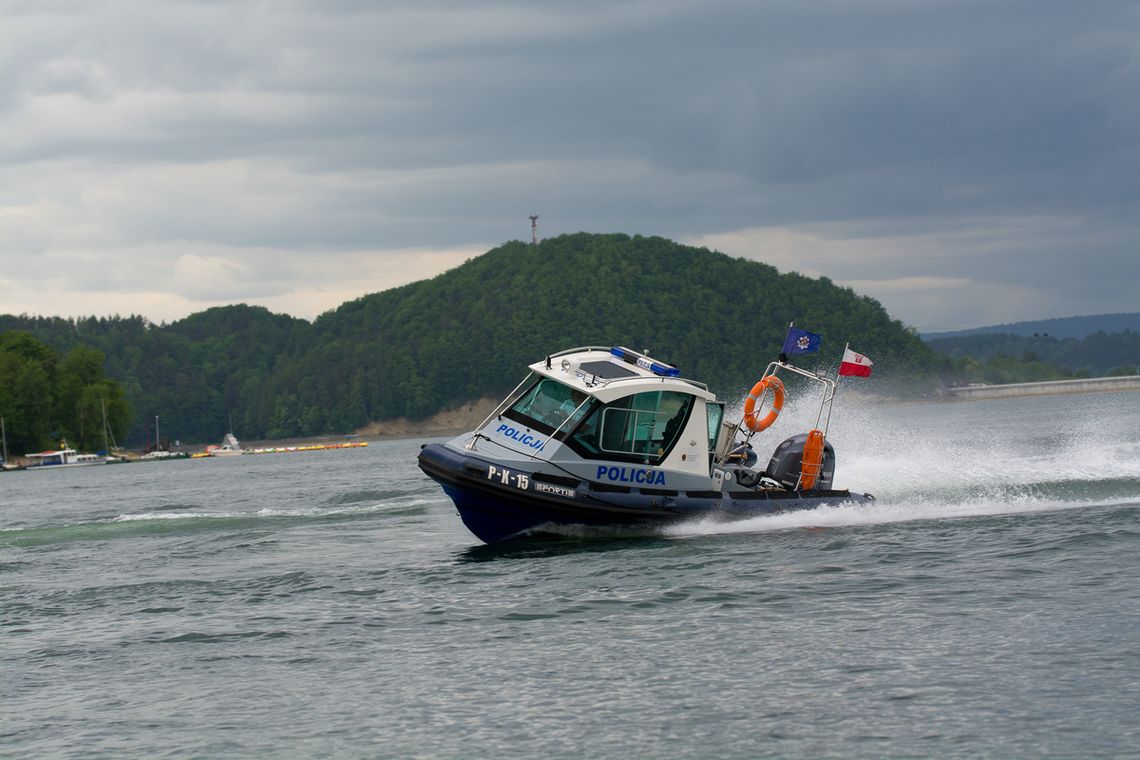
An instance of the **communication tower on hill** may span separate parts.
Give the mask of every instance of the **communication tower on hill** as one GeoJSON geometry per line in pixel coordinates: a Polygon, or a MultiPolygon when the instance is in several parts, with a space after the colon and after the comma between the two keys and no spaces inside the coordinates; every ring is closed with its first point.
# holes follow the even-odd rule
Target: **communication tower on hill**
{"type": "Polygon", "coordinates": [[[538,215],[530,215],[529,218],[531,222],[532,238],[532,245],[537,245],[537,225],[538,215]]]}

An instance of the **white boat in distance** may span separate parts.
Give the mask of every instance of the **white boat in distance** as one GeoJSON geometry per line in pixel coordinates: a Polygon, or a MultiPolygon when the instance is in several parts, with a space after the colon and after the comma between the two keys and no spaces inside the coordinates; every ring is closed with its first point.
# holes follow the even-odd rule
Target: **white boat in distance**
{"type": "Polygon", "coordinates": [[[80,453],[74,449],[68,447],[65,440],[61,449],[36,453],[30,453],[25,456],[29,461],[27,470],[49,469],[107,464],[112,459],[105,455],[80,453]]]}
{"type": "Polygon", "coordinates": [[[160,461],[172,459],[180,459],[189,458],[190,455],[182,452],[172,452],[162,449],[157,449],[149,452],[139,457],[139,461],[160,461]]]}
{"type": "Polygon", "coordinates": [[[240,444],[236,438],[232,433],[228,433],[224,436],[222,446],[213,446],[207,447],[206,453],[210,456],[227,456],[244,454],[245,450],[241,448],[240,444]]]}

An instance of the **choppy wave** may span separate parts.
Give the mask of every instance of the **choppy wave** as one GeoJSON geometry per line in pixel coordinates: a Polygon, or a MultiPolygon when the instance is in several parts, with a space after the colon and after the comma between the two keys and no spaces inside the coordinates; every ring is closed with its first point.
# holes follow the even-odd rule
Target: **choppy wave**
{"type": "Polygon", "coordinates": [[[165,508],[57,525],[46,525],[0,529],[0,546],[30,546],[72,541],[101,540],[150,534],[192,533],[208,531],[228,531],[285,525],[295,523],[340,521],[358,519],[383,519],[424,514],[434,499],[423,497],[412,497],[380,502],[373,502],[333,508],[323,507],[267,507],[252,511],[204,511],[199,508],[165,508]]]}
{"type": "Polygon", "coordinates": [[[113,522],[123,522],[155,520],[208,519],[248,519],[252,517],[265,518],[331,518],[343,516],[386,514],[414,514],[422,512],[424,508],[435,500],[424,498],[413,498],[395,502],[362,504],[331,509],[318,507],[308,508],[264,508],[251,512],[179,512],[163,511],[124,515],[114,517],[113,522]]]}

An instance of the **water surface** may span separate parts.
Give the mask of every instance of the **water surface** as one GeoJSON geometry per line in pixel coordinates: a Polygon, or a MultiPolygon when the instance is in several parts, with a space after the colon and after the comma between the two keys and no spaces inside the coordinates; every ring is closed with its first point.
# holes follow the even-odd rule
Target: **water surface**
{"type": "MultiPolygon", "coordinates": [[[[0,474],[0,755],[7,757],[721,757],[1128,757],[1140,748],[1140,394],[1101,395],[890,406],[842,398],[830,431],[838,456],[837,485],[875,493],[879,502],[723,524],[695,523],[650,536],[578,536],[486,548],[466,532],[443,493],[414,466],[420,441],[381,442],[362,449],[0,474]]],[[[814,411],[790,405],[761,448],[810,425],[814,411]]]]}

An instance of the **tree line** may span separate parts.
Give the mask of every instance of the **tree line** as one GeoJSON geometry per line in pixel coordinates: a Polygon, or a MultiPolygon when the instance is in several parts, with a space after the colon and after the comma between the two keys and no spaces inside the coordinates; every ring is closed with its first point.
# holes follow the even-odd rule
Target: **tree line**
{"type": "Polygon", "coordinates": [[[104,375],[104,354],[86,345],[77,345],[62,354],[24,331],[10,330],[0,334],[0,413],[10,454],[20,454],[53,448],[64,441],[80,450],[106,449],[117,439],[126,439],[133,412],[122,385],[104,375]]]}
{"type": "Polygon", "coordinates": [[[993,333],[939,338],[927,340],[932,349],[954,360],[953,366],[959,368],[975,382],[1022,382],[1032,380],[1140,374],[1140,332],[1126,329],[1119,332],[1096,331],[1082,338],[1059,338],[1048,335],[1020,335],[1008,333],[993,333]]]}

